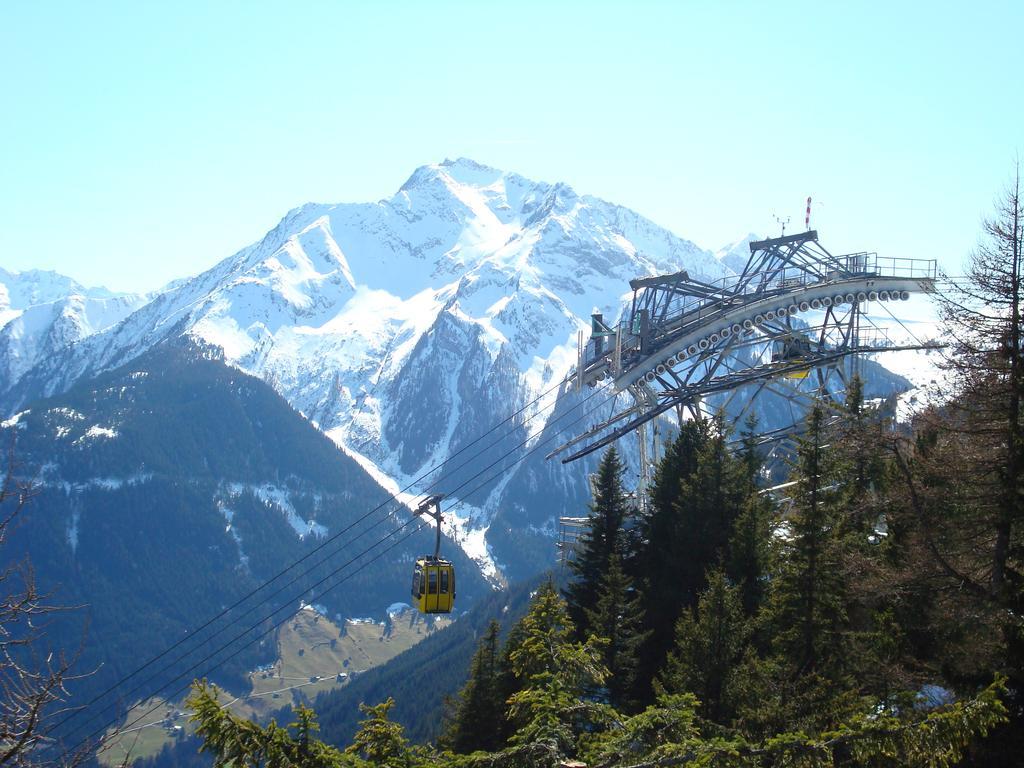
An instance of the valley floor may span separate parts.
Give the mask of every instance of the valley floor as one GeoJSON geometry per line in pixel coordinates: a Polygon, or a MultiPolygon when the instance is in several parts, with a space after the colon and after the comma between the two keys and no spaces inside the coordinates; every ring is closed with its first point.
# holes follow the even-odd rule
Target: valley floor
{"type": "MultiPolygon", "coordinates": [[[[311,702],[318,694],[344,686],[355,676],[386,662],[450,623],[449,618],[437,617],[427,620],[409,607],[390,614],[387,622],[358,619],[345,621],[342,628],[309,606],[305,606],[277,633],[278,659],[273,663],[249,673],[250,690],[237,696],[226,690],[221,693],[224,706],[236,715],[255,720],[263,720],[286,705],[311,702]]],[[[109,768],[156,754],[165,746],[194,732],[184,702],[152,698],[136,704],[115,728],[131,725],[114,737],[114,728],[107,734],[111,739],[99,756],[101,764],[109,768]]]]}

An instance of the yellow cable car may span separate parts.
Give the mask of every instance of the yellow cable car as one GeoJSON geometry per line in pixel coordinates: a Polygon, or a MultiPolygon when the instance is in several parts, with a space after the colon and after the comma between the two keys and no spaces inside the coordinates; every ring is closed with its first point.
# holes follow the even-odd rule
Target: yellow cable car
{"type": "Polygon", "coordinates": [[[414,570],[411,594],[413,603],[419,611],[426,614],[449,613],[453,610],[455,597],[455,572],[453,564],[439,557],[442,517],[440,506],[441,495],[432,495],[421,504],[414,514],[433,517],[437,525],[435,550],[433,555],[425,555],[418,558],[414,570]]]}
{"type": "Polygon", "coordinates": [[[412,598],[414,606],[422,613],[450,613],[454,607],[455,589],[455,579],[454,568],[451,562],[428,555],[418,558],[414,571],[412,587],[412,598]]]}
{"type": "MultiPolygon", "coordinates": [[[[804,360],[811,352],[810,341],[801,334],[793,334],[782,338],[773,345],[772,358],[772,363],[792,363],[804,360]]],[[[791,369],[783,374],[787,379],[806,379],[810,372],[809,368],[791,369]]]]}

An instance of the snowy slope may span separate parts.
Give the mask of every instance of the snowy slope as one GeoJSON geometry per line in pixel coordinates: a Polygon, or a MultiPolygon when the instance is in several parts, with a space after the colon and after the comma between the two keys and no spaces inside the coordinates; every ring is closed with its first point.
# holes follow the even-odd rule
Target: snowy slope
{"type": "Polygon", "coordinates": [[[741,239],[723,246],[715,252],[716,259],[727,268],[734,272],[740,273],[747,263],[750,256],[750,243],[763,238],[751,233],[741,239]]]}

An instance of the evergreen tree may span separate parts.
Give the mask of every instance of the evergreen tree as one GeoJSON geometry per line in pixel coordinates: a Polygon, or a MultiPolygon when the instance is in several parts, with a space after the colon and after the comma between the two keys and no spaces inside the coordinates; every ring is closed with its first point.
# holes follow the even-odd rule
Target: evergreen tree
{"type": "Polygon", "coordinates": [[[588,616],[595,608],[600,596],[600,585],[614,556],[624,557],[625,543],[623,527],[630,509],[622,484],[623,466],[614,445],[607,450],[593,479],[593,496],[588,523],[569,566],[574,575],[565,592],[569,616],[576,629],[576,638],[581,639],[589,633],[588,616]]]}
{"type": "MultiPolygon", "coordinates": [[[[496,739],[499,744],[506,744],[514,731],[514,726],[509,716],[507,707],[509,699],[523,688],[525,682],[517,675],[512,658],[522,646],[526,635],[524,623],[521,619],[510,630],[499,655],[496,682],[496,699],[502,703],[503,708],[502,715],[495,722],[496,739]]],[[[531,606],[536,596],[531,597],[531,606]]]]}
{"type": "Polygon", "coordinates": [[[687,557],[685,532],[681,530],[676,504],[683,491],[683,483],[696,471],[699,452],[710,438],[711,425],[702,419],[683,423],[675,439],[666,445],[664,456],[656,468],[649,495],[649,502],[640,524],[641,550],[634,562],[632,575],[641,588],[646,628],[650,633],[644,646],[638,671],[636,696],[644,703],[652,702],[651,681],[663,664],[666,655],[672,644],[674,624],[682,609],[678,571],[680,562],[687,557]]]}
{"type": "MultiPolygon", "coordinates": [[[[573,643],[564,604],[550,584],[537,593],[512,656],[514,671],[526,684],[510,701],[510,710],[519,725],[505,750],[461,756],[420,747],[409,747],[400,726],[387,720],[392,701],[361,708],[367,715],[351,745],[341,751],[315,739],[316,721],[311,709],[297,708],[297,721],[284,730],[272,722],[264,727],[234,715],[217,701],[217,691],[199,682],[188,704],[205,752],[213,756],[215,768],[238,768],[299,765],[314,768],[487,768],[559,765],[577,757],[606,768],[636,765],[726,765],[738,768],[762,768],[767,765],[799,765],[808,768],[894,764],[919,768],[956,765],[972,742],[1005,719],[1005,709],[998,698],[1005,690],[999,680],[972,698],[930,710],[912,706],[880,711],[873,701],[826,730],[790,730],[770,732],[765,738],[751,739],[736,731],[705,733],[696,713],[698,702],[692,694],[660,695],[657,704],[629,718],[585,698],[586,691],[605,676],[597,643],[573,643]]],[[[733,612],[738,616],[738,602],[734,600],[733,612]]]]}
{"type": "Polygon", "coordinates": [[[728,542],[749,490],[749,484],[744,471],[744,463],[731,452],[727,443],[728,436],[720,419],[716,419],[713,430],[705,443],[698,452],[696,470],[683,482],[681,493],[674,503],[677,525],[676,537],[680,542],[683,556],[677,564],[676,581],[682,607],[695,607],[707,584],[706,573],[727,557],[728,542]]]}
{"type": "Polygon", "coordinates": [[[762,492],[759,481],[763,466],[763,460],[757,448],[755,433],[757,418],[751,415],[745,425],[742,441],[742,449],[739,455],[743,500],[729,540],[726,574],[731,581],[739,587],[744,614],[749,617],[755,616],[763,603],[770,564],[774,507],[771,496],[762,492]]]}
{"type": "Polygon", "coordinates": [[[892,505],[887,498],[892,471],[891,460],[892,434],[888,419],[879,407],[868,406],[864,401],[862,379],[855,375],[850,382],[840,417],[827,438],[831,446],[832,474],[837,484],[834,497],[835,527],[833,534],[841,564],[839,569],[845,582],[846,646],[843,656],[858,690],[884,703],[893,692],[914,684],[916,663],[900,618],[920,610],[921,594],[911,599],[911,605],[899,579],[893,577],[892,563],[898,546],[898,526],[893,525],[892,505]]]}
{"type": "Polygon", "coordinates": [[[748,495],[734,524],[729,544],[729,557],[727,565],[727,573],[740,591],[742,610],[747,617],[755,617],[764,602],[772,552],[772,503],[769,496],[755,492],[748,495]]]}
{"type": "Polygon", "coordinates": [[[613,554],[601,581],[598,600],[595,608],[587,612],[587,623],[591,632],[606,640],[602,660],[609,673],[606,689],[610,703],[620,710],[631,711],[636,707],[635,690],[640,651],[649,633],[643,630],[643,616],[640,596],[634,588],[631,578],[625,573],[619,554],[613,554]]]}
{"type": "MultiPolygon", "coordinates": [[[[661,667],[674,643],[674,623],[684,610],[696,607],[701,592],[706,588],[706,571],[730,560],[728,548],[736,520],[740,515],[752,484],[744,462],[729,450],[726,433],[719,418],[712,422],[689,422],[659,468],[651,498],[656,500],[645,523],[644,554],[640,559],[648,568],[645,592],[645,610],[651,635],[643,654],[641,680],[650,681],[661,667]],[[673,482],[678,490],[670,493],[673,482]]],[[[640,691],[641,701],[650,701],[649,689],[640,691]]]]}
{"type": "MultiPolygon", "coordinates": [[[[999,696],[1003,687],[997,682],[972,698],[925,713],[912,707],[893,713],[868,710],[826,732],[781,732],[763,740],[749,740],[739,735],[711,737],[702,733],[696,714],[697,703],[692,694],[659,696],[658,704],[632,717],[622,717],[606,710],[587,722],[588,730],[562,744],[534,720],[516,736],[516,744],[502,751],[462,756],[407,745],[400,727],[386,719],[390,702],[362,709],[368,715],[351,746],[341,751],[314,738],[316,718],[310,709],[296,708],[298,721],[285,730],[272,722],[264,727],[232,714],[217,702],[216,691],[198,683],[190,702],[197,732],[203,740],[202,751],[212,755],[215,768],[256,768],[284,766],[311,768],[515,768],[519,766],[557,766],[569,758],[584,756],[589,764],[611,768],[634,765],[717,765],[745,768],[800,765],[804,768],[834,768],[838,766],[894,765],[922,768],[956,765],[972,742],[1006,718],[999,696]]],[[[555,683],[542,689],[563,706],[562,717],[595,709],[584,700],[555,694],[555,683]]],[[[578,655],[585,646],[555,645],[555,649],[577,672],[591,665],[578,655]]],[[[543,713],[556,714],[551,706],[544,704],[543,713]]]]}
{"type": "Polygon", "coordinates": [[[514,673],[524,686],[509,698],[509,716],[517,728],[510,740],[511,745],[545,745],[555,756],[574,754],[577,737],[588,728],[590,713],[599,708],[584,700],[585,692],[604,682],[608,673],[601,663],[602,642],[591,638],[585,643],[572,643],[573,628],[565,604],[552,583],[548,582],[540,588],[521,624],[522,629],[519,644],[510,656],[514,673]]]}
{"type": "Polygon", "coordinates": [[[780,548],[771,608],[775,631],[775,652],[786,660],[786,665],[799,675],[825,670],[834,676],[843,665],[843,638],[846,625],[845,594],[839,543],[836,536],[835,489],[830,472],[829,457],[824,445],[824,414],[820,405],[815,405],[808,418],[806,434],[799,441],[792,510],[789,520],[789,529],[780,548]]]}
{"type": "Polygon", "coordinates": [[[367,717],[362,721],[352,743],[344,752],[349,755],[357,755],[373,765],[387,766],[387,768],[411,768],[417,762],[402,732],[402,726],[388,719],[388,713],[394,703],[393,699],[389,698],[382,703],[375,705],[360,704],[360,709],[367,717]]]}
{"type": "Polygon", "coordinates": [[[676,643],[660,679],[663,687],[669,693],[694,693],[701,703],[704,716],[715,723],[728,724],[735,715],[741,691],[740,683],[742,663],[754,625],[744,615],[739,587],[731,586],[722,570],[716,570],[708,576],[709,585],[695,610],[684,611],[676,625],[676,643]]]}
{"type": "Polygon", "coordinates": [[[882,434],[886,423],[875,408],[869,408],[864,401],[862,379],[855,374],[849,383],[841,418],[835,431],[833,455],[836,466],[836,475],[842,478],[839,503],[843,507],[840,522],[844,529],[856,537],[862,545],[873,539],[874,530],[883,512],[878,500],[884,491],[885,472],[882,434]]]}
{"type": "Polygon", "coordinates": [[[478,750],[494,751],[503,747],[502,731],[497,725],[505,718],[505,701],[501,696],[498,683],[499,673],[499,654],[498,641],[500,624],[492,619],[479,643],[470,665],[469,678],[459,695],[453,716],[441,741],[442,745],[458,753],[467,754],[478,750]]]}
{"type": "MultiPolygon", "coordinates": [[[[296,708],[297,721],[289,726],[290,730],[280,727],[273,721],[265,727],[232,714],[217,699],[217,689],[197,680],[192,694],[187,703],[193,714],[190,719],[196,723],[196,733],[204,741],[199,751],[211,754],[215,768],[240,768],[268,766],[301,765],[311,768],[355,768],[366,764],[351,750],[342,751],[325,744],[314,737],[318,728],[314,712],[302,706],[296,708]]],[[[387,753],[398,760],[389,764],[399,768],[405,768],[410,765],[404,743],[395,743],[393,733],[381,742],[379,750],[374,739],[360,736],[375,755],[387,753]],[[391,747],[401,747],[396,753],[391,747]]],[[[384,718],[390,704],[382,704],[384,718]]]]}

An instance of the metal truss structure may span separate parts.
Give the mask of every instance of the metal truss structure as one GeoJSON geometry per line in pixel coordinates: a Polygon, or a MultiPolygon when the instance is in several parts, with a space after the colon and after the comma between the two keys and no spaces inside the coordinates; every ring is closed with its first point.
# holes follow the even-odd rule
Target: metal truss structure
{"type": "Polygon", "coordinates": [[[709,284],[682,273],[631,280],[633,299],[628,312],[615,328],[605,324],[601,315],[593,315],[591,339],[584,341],[581,333],[574,383],[578,389],[612,378],[614,393],[629,392],[632,404],[556,449],[548,457],[564,454],[563,464],[599,450],[634,430],[640,430],[642,479],[656,457],[648,456],[644,428],[656,417],[676,408],[680,420],[687,414],[709,416],[708,398],[716,399],[716,409],[730,407],[740,420],[761,391],[771,391],[793,401],[830,400],[845,389],[847,374],[861,353],[928,348],[926,344],[898,345],[881,329],[868,322],[862,310],[866,302],[907,300],[911,293],[935,290],[936,261],[880,257],[873,252],[833,256],[818,241],[816,230],[750,243],[751,255],[740,276],[709,284]],[[730,403],[742,389],[742,403],[730,403]]]}
{"type": "Polygon", "coordinates": [[[590,517],[564,517],[559,517],[559,536],[555,546],[559,554],[559,562],[562,566],[574,559],[578,548],[580,539],[583,533],[590,525],[590,517]]]}

